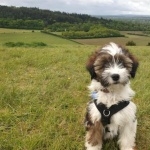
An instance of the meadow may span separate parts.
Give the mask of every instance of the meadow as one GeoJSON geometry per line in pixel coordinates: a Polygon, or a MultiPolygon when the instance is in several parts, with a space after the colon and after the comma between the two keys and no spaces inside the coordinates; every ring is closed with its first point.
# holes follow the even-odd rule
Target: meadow
{"type": "Polygon", "coordinates": [[[73,45],[77,43],[72,41],[71,41],[61,38],[60,38],[50,35],[42,33],[38,30],[25,30],[9,29],[4,29],[0,28],[0,46],[2,46],[7,42],[23,42],[28,43],[37,42],[41,42],[45,43],[49,46],[65,44],[69,44],[73,45]]]}
{"type": "MultiPolygon", "coordinates": [[[[91,52],[102,45],[81,45],[67,40],[37,32],[30,32],[20,31],[19,33],[15,32],[8,33],[0,31],[0,66],[1,70],[0,83],[0,136],[0,150],[84,150],[84,138],[85,134],[84,123],[84,117],[87,103],[90,99],[88,95],[87,87],[90,82],[90,77],[85,68],[85,63],[91,52]],[[43,42],[48,45],[44,47],[17,47],[11,48],[4,46],[4,42],[13,42],[20,41],[27,42],[43,42]]],[[[133,47],[128,47],[133,54],[139,59],[140,65],[135,79],[131,81],[132,87],[136,92],[136,96],[133,100],[136,104],[138,108],[137,119],[138,117],[137,140],[137,146],[139,150],[150,150],[149,140],[150,138],[150,102],[149,98],[150,84],[150,71],[149,67],[150,61],[150,47],[146,46],[135,46],[133,47]]],[[[118,150],[114,141],[112,141],[107,144],[105,144],[103,150],[118,150]]]]}
{"type": "Polygon", "coordinates": [[[136,35],[137,34],[142,34],[140,35],[144,34],[142,32],[138,31],[121,31],[121,34],[125,35],[125,37],[119,37],[107,38],[103,38],[87,39],[78,39],[74,40],[76,41],[83,44],[88,45],[86,44],[91,45],[106,45],[104,44],[111,42],[109,41],[113,42],[118,43],[122,45],[127,45],[125,44],[129,41],[133,41],[135,42],[137,46],[147,46],[150,41],[150,35],[146,36],[143,35],[143,36],[136,35]],[[132,34],[127,34],[130,33],[132,34]]]}

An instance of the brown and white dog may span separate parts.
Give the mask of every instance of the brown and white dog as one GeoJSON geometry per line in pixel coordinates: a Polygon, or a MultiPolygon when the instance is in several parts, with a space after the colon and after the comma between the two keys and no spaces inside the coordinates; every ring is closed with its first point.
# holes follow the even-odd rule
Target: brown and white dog
{"type": "Polygon", "coordinates": [[[137,124],[136,113],[136,106],[131,100],[135,93],[130,86],[130,77],[134,78],[135,76],[138,65],[137,59],[126,49],[121,47],[114,43],[110,43],[102,48],[102,49],[97,51],[91,55],[87,63],[86,67],[89,72],[91,76],[91,84],[89,85],[89,89],[92,97],[92,101],[88,103],[86,117],[85,116],[86,135],[86,139],[85,146],[87,150],[101,150],[102,146],[103,140],[107,139],[111,139],[118,136],[118,143],[121,150],[135,150],[135,141],[137,124]]]}

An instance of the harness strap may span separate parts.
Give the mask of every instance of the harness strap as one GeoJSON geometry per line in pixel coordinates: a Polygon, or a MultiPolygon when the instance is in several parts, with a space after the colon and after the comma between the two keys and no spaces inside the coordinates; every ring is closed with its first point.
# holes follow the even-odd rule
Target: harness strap
{"type": "Polygon", "coordinates": [[[124,101],[122,101],[117,104],[112,105],[111,107],[107,108],[105,104],[101,103],[97,104],[96,102],[97,100],[95,99],[94,101],[95,105],[101,114],[102,118],[101,117],[101,121],[104,127],[105,126],[108,124],[110,124],[110,120],[113,115],[123,109],[127,106],[129,106],[127,105],[131,102],[123,100],[124,101]]]}

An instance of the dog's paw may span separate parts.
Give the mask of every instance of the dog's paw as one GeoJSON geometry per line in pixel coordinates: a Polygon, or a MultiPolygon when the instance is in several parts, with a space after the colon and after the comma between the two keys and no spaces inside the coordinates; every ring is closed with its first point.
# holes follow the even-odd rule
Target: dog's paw
{"type": "Polygon", "coordinates": [[[126,148],[124,149],[120,149],[123,150],[138,150],[135,148],[126,148]]]}
{"type": "Polygon", "coordinates": [[[103,145],[97,145],[93,146],[87,142],[85,144],[86,150],[101,150],[102,146],[103,145]]]}

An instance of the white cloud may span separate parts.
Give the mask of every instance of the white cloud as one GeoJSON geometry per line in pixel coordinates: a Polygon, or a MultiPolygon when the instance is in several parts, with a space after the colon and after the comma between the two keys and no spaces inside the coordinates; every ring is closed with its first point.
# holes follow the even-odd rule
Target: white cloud
{"type": "Polygon", "coordinates": [[[118,0],[116,5],[119,7],[121,7],[120,13],[121,11],[122,13],[123,14],[136,14],[141,15],[145,14],[146,15],[150,15],[150,8],[149,10],[150,6],[150,3],[146,0],[141,1],[139,0],[132,0],[124,1],[118,0]]]}
{"type": "Polygon", "coordinates": [[[16,6],[35,7],[52,10],[68,12],[72,12],[89,14],[106,15],[112,15],[127,14],[150,15],[150,4],[149,0],[125,0],[127,1],[121,0],[41,0],[0,0],[0,5],[16,6]]]}
{"type": "Polygon", "coordinates": [[[114,0],[77,0],[78,3],[84,5],[97,5],[106,4],[106,5],[114,2],[112,1],[114,0]]]}

